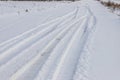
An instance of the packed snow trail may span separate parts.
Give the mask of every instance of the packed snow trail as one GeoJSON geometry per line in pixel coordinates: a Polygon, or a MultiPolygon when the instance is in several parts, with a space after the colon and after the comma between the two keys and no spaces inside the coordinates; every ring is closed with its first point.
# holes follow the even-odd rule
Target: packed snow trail
{"type": "MultiPolygon", "coordinates": [[[[88,38],[92,31],[95,23],[95,19],[88,5],[80,6],[79,2],[77,3],[70,3],[71,6],[75,7],[73,11],[71,8],[72,11],[70,12],[45,23],[41,24],[36,27],[29,30],[19,35],[0,44],[0,79],[7,80],[75,80],[79,79],[75,77],[77,75],[79,67],[76,67],[80,65],[79,61],[81,58],[82,53],[83,55],[83,50],[86,45],[87,41],[88,43],[88,38]],[[81,10],[84,9],[83,11],[81,10]]],[[[61,8],[66,8],[66,6],[65,6],[61,8]]]]}
{"type": "MultiPolygon", "coordinates": [[[[57,19],[51,21],[44,24],[40,25],[34,29],[28,31],[22,34],[21,35],[7,41],[0,44],[0,53],[1,53],[12,46],[13,45],[15,45],[16,43],[19,44],[17,43],[24,39],[28,37],[29,37],[29,36],[34,34],[40,30],[43,30],[41,29],[45,28],[46,25],[52,25],[52,24],[56,25],[54,24],[57,20],[60,21],[58,17],[57,19]]],[[[76,12],[76,10],[72,12],[65,16],[67,17],[66,18],[71,16],[69,15],[73,15],[73,17],[75,12],[76,12]]],[[[63,18],[65,17],[64,15],[63,18]]]]}
{"type": "MultiPolygon", "coordinates": [[[[63,37],[65,36],[71,28],[71,27],[73,27],[73,25],[75,25],[75,23],[77,23],[79,20],[78,20],[72,23],[72,24],[68,25],[68,27],[66,27],[66,29],[63,30],[61,33],[59,33],[59,35],[54,38],[45,48],[41,53],[42,55],[46,56],[46,58],[44,56],[43,59],[47,59],[47,56],[49,56],[53,49],[54,49],[54,47],[56,47],[59,44],[59,42],[62,38],[64,39],[63,37]],[[47,51],[47,50],[49,50],[47,51]]],[[[35,57],[35,59],[32,60],[29,64],[29,66],[28,66],[28,64],[26,66],[28,66],[26,69],[29,69],[28,67],[31,67],[30,70],[24,71],[27,72],[27,71],[31,71],[27,73],[31,73],[32,72],[33,73],[32,71],[36,71],[32,69],[37,69],[37,66],[35,66],[35,68],[34,67],[32,67],[33,66],[33,64],[37,63],[38,64],[39,63],[39,66],[41,64],[40,61],[41,61],[41,58],[40,58],[41,56],[38,57],[39,56],[35,57]],[[38,59],[37,61],[34,60],[38,59]],[[32,64],[31,62],[33,62],[32,64]],[[30,66],[30,64],[32,65],[30,66]],[[40,60],[39,60],[40,59],[40,60]],[[34,61],[34,62],[33,61],[34,61]]],[[[29,79],[33,80],[29,77],[29,79]]],[[[23,70],[20,70],[20,71],[23,71],[23,70]]],[[[24,66],[23,68],[25,68],[24,66]]],[[[25,78],[25,77],[22,77],[25,78]]],[[[42,60],[43,61],[43,60],[42,60]]],[[[38,68],[39,68],[39,67],[38,68]]],[[[38,70],[37,70],[38,71],[38,70]]]]}
{"type": "MultiPolygon", "coordinates": [[[[23,35],[22,39],[24,40],[19,40],[21,41],[16,43],[18,44],[14,44],[13,47],[11,45],[9,49],[8,47],[8,50],[7,50],[0,55],[0,65],[4,64],[5,63],[14,56],[21,52],[28,47],[37,41],[41,38],[53,31],[54,31],[55,28],[56,30],[57,25],[58,25],[62,22],[60,21],[64,21],[61,19],[59,20],[58,18],[58,22],[57,20],[54,21],[57,21],[57,23],[53,22],[54,23],[52,26],[52,24],[47,28],[46,26],[45,29],[41,30],[40,28],[41,31],[38,32],[38,31],[35,33],[37,34],[33,33],[32,34],[29,38],[29,35],[27,39],[26,35],[25,38],[23,35]]],[[[64,17],[67,17],[65,18],[69,17],[69,15],[64,17]]],[[[37,31],[39,29],[36,29],[37,31]]]]}
{"type": "MultiPolygon", "coordinates": [[[[11,65],[11,62],[10,61],[8,61],[8,64],[5,64],[5,66],[3,65],[0,71],[2,72],[2,75],[3,73],[5,74],[6,73],[9,71],[11,72],[8,75],[12,74],[13,72],[15,72],[17,68],[18,69],[20,67],[14,68],[15,66],[14,65],[11,65]],[[12,66],[13,66],[14,70],[12,70],[12,73],[11,70],[8,70],[6,69],[7,67],[11,67],[12,68],[12,66]],[[10,65],[10,66],[6,66],[6,65],[10,65]]],[[[53,33],[51,32],[52,33],[52,36],[49,36],[49,39],[52,39],[52,37],[54,38],[55,35],[56,35],[56,31],[58,35],[58,32],[60,32],[62,28],[63,29],[63,27],[62,27],[66,22],[69,22],[69,19],[66,20],[64,23],[58,26],[57,27],[61,26],[59,30],[55,31],[53,33]],[[54,34],[53,34],[54,33],[54,34]]],[[[25,53],[23,52],[19,54],[23,54],[24,57],[26,55],[26,52],[25,53]]],[[[73,17],[69,17],[71,20],[75,16],[73,15],[73,17]]],[[[17,53],[18,57],[17,57],[17,61],[18,61],[18,57],[20,56],[17,53]]],[[[14,61],[12,60],[12,62],[15,62],[16,60],[15,60],[14,61]]],[[[47,40],[47,43],[49,40],[47,40]]],[[[43,45],[45,45],[45,44],[42,45],[43,48],[43,45]]],[[[21,64],[18,65],[20,66],[21,64]]],[[[46,38],[44,40],[46,40],[46,38]]],[[[32,54],[35,55],[36,53],[35,54],[32,54]]],[[[32,55],[30,55],[31,57],[32,55]]],[[[21,57],[23,59],[23,57],[21,57]]],[[[25,59],[27,56],[26,56],[25,59]]],[[[26,62],[24,61],[24,62],[26,62]]],[[[43,40],[42,41],[43,41],[43,40]]],[[[41,42],[41,41],[40,42],[41,42]]],[[[45,42],[45,41],[44,42],[45,42]]],[[[42,43],[41,44],[42,44],[42,43]]],[[[40,50],[40,49],[39,50],[40,50]]],[[[42,50],[42,49],[41,49],[42,50]]],[[[15,57],[15,56],[14,57],[15,57]]],[[[22,62],[23,63],[23,62],[22,62]]],[[[17,66],[17,65],[16,65],[17,66]]]]}

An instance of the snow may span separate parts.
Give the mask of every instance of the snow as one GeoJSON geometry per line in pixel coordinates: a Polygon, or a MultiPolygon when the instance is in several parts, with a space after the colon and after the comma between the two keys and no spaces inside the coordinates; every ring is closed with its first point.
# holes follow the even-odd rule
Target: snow
{"type": "Polygon", "coordinates": [[[120,17],[112,13],[97,1],[91,0],[82,0],[84,1],[68,2],[36,2],[32,1],[28,2],[28,1],[23,2],[15,1],[17,2],[11,1],[6,2],[2,1],[0,3],[0,79],[5,80],[120,80],[120,71],[119,66],[120,68],[119,60],[120,54],[120,35],[119,37],[120,31],[120,17]],[[28,12],[25,11],[28,10],[28,12]]]}
{"type": "Polygon", "coordinates": [[[119,60],[120,54],[119,55],[120,51],[120,35],[119,37],[120,31],[119,33],[120,27],[120,21],[119,17],[112,13],[108,12],[108,9],[104,8],[102,5],[97,2],[93,1],[87,3],[91,4],[90,5],[91,9],[91,11],[94,11],[94,14],[96,18],[97,22],[95,29],[95,32],[93,33],[93,37],[90,44],[89,45],[89,50],[92,55],[91,54],[91,59],[90,63],[91,67],[90,69],[91,69],[89,74],[93,75],[91,76],[91,80],[119,80],[120,78],[119,73],[120,75],[120,63],[119,65],[120,58],[119,60]],[[97,5],[97,9],[96,7],[97,5]],[[92,5],[93,4],[95,5],[92,5]]]}

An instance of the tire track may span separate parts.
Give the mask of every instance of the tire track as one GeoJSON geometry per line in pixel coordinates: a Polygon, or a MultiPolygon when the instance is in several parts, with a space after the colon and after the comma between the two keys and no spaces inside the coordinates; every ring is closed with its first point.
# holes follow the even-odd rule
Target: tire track
{"type": "Polygon", "coordinates": [[[81,44],[82,35],[84,32],[84,26],[85,28],[87,21],[87,17],[82,23],[78,30],[76,32],[73,36],[63,55],[61,56],[58,63],[57,62],[57,66],[52,76],[49,80],[71,80],[73,76],[75,68],[76,68],[76,64],[77,64],[78,57],[80,54],[81,45],[82,43],[81,44]]]}
{"type": "Polygon", "coordinates": [[[42,51],[34,58],[27,64],[14,75],[12,76],[11,80],[19,80],[19,77],[21,79],[22,78],[22,80],[26,79],[25,78],[25,77],[24,75],[28,74],[29,75],[31,76],[27,77],[27,75],[26,78],[29,78],[31,80],[35,77],[36,74],[37,76],[38,71],[42,66],[47,59],[50,54],[63,38],[66,34],[67,33],[68,33],[71,28],[72,28],[74,23],[71,24],[67,27],[61,32],[60,32],[58,36],[55,36],[57,37],[53,39],[43,50],[44,51],[42,51]],[[31,74],[29,74],[29,73],[30,70],[30,73],[33,73],[31,74]],[[22,76],[21,78],[21,74],[23,77],[24,76],[23,78],[22,76]],[[41,55],[42,53],[42,57],[41,55]]]}
{"type": "MultiPolygon", "coordinates": [[[[6,78],[8,78],[6,76],[9,76],[16,72],[17,70],[25,64],[25,62],[26,61],[27,63],[32,57],[36,56],[38,52],[38,50],[37,53],[33,54],[32,52],[33,56],[31,56],[31,58],[27,59],[25,58],[29,55],[29,49],[31,48],[27,48],[28,53],[25,51],[18,55],[19,56],[12,57],[14,58],[6,63],[8,64],[3,65],[0,69],[0,77],[2,77],[2,79],[7,80],[6,78]],[[10,70],[6,68],[8,67],[12,68],[10,70]],[[20,59],[22,58],[23,60],[20,59]],[[22,61],[23,61],[24,61],[23,63],[22,61]],[[20,65],[19,63],[20,61],[20,65]],[[26,57],[25,56],[26,54],[26,57]],[[16,64],[18,65],[15,65],[16,64]],[[4,75],[5,74],[5,77],[4,75]]],[[[47,35],[48,36],[47,39],[48,39],[42,47],[45,46],[47,43],[48,45],[48,41],[49,43],[52,39],[53,38],[60,32],[65,28],[63,27],[67,24],[65,23],[70,23],[74,20],[71,20],[75,17],[74,16],[70,16],[72,17],[68,17],[70,18],[63,21],[65,22],[62,22],[58,27],[57,25],[58,29],[54,30],[54,31],[47,35]]],[[[37,42],[40,44],[44,42],[45,39],[46,41],[46,37],[44,38],[41,39],[43,40],[35,42],[34,45],[36,43],[37,45],[37,42]]],[[[42,50],[43,48],[40,49],[42,50]]],[[[35,50],[33,50],[35,51],[37,50],[35,50]]]]}
{"type": "Polygon", "coordinates": [[[85,48],[88,41],[89,35],[93,28],[94,22],[94,16],[88,6],[85,7],[87,11],[83,17],[79,16],[80,12],[78,7],[72,12],[68,14],[41,25],[26,32],[20,35],[1,44],[0,45],[0,78],[4,80],[79,80],[87,78],[87,76],[86,71],[87,73],[86,64],[88,63],[84,63],[86,59],[88,56],[86,55],[87,53],[85,48]]]}
{"type": "Polygon", "coordinates": [[[0,65],[3,65],[4,64],[9,60],[15,56],[19,53],[26,49],[30,46],[36,42],[40,39],[47,35],[51,32],[55,30],[55,28],[56,30],[59,23],[60,25],[63,20],[60,18],[61,19],[60,22],[55,24],[56,25],[51,25],[51,28],[50,26],[37,33],[36,34],[31,36],[26,39],[25,39],[18,44],[17,44],[6,51],[1,54],[0,57],[0,65]]]}
{"type": "Polygon", "coordinates": [[[95,17],[88,6],[85,8],[87,8],[89,16],[89,20],[86,32],[83,34],[83,45],[84,43],[82,50],[81,49],[81,54],[78,61],[74,75],[72,80],[82,80],[80,79],[85,80],[89,80],[88,74],[89,66],[89,57],[90,53],[89,53],[87,45],[88,46],[89,45],[89,41],[91,37],[91,33],[93,32],[95,24],[96,24],[96,20],[95,17]]]}
{"type": "Polygon", "coordinates": [[[49,79],[49,78],[53,73],[53,72],[56,67],[57,62],[58,64],[58,60],[63,53],[66,48],[66,47],[69,43],[73,35],[79,27],[80,23],[82,23],[82,20],[84,19],[78,20],[80,22],[77,22],[74,26],[76,27],[72,27],[74,28],[68,33],[68,36],[67,34],[63,40],[61,40],[61,42],[57,45],[59,46],[56,46],[54,50],[46,61],[45,63],[39,72],[39,73],[35,79],[36,80],[45,80],[49,79]]]}
{"type": "Polygon", "coordinates": [[[31,36],[31,35],[35,34],[41,30],[43,30],[44,28],[48,27],[48,25],[53,25],[54,26],[56,21],[59,21],[57,23],[63,20],[63,19],[65,19],[65,18],[69,18],[70,16],[74,16],[74,13],[76,12],[76,10],[73,11],[74,11],[64,16],[61,17],[58,17],[58,18],[44,24],[38,26],[38,27],[35,28],[28,31],[16,37],[2,43],[0,44],[0,53],[4,52],[5,51],[10,48],[11,46],[14,46],[15,44],[17,44],[23,40],[31,36]],[[54,25],[53,24],[54,24],[54,25]]]}

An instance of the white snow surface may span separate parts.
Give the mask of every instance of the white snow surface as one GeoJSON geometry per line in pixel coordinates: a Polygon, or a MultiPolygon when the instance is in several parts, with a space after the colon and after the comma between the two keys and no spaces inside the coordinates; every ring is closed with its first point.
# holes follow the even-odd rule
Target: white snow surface
{"type": "Polygon", "coordinates": [[[28,1],[23,2],[15,1],[9,1],[5,2],[0,0],[0,80],[120,80],[120,62],[119,64],[120,58],[120,17],[112,13],[97,1],[91,0],[82,0],[84,1],[68,2],[36,2],[32,1],[28,2],[28,1]]]}

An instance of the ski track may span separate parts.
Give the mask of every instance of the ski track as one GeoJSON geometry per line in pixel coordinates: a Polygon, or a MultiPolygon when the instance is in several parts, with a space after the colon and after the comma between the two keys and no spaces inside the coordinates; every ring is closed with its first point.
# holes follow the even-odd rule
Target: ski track
{"type": "Polygon", "coordinates": [[[85,51],[87,42],[88,42],[89,36],[93,28],[95,23],[95,19],[94,16],[88,6],[85,6],[86,10],[85,15],[81,16],[82,17],[77,17],[80,13],[79,7],[77,6],[75,10],[61,17],[59,17],[48,22],[40,25],[22,34],[4,42],[0,44],[0,78],[3,80],[84,80],[84,78],[87,78],[86,69],[87,71],[86,67],[87,63],[83,60],[89,55],[86,55],[85,51]]]}

